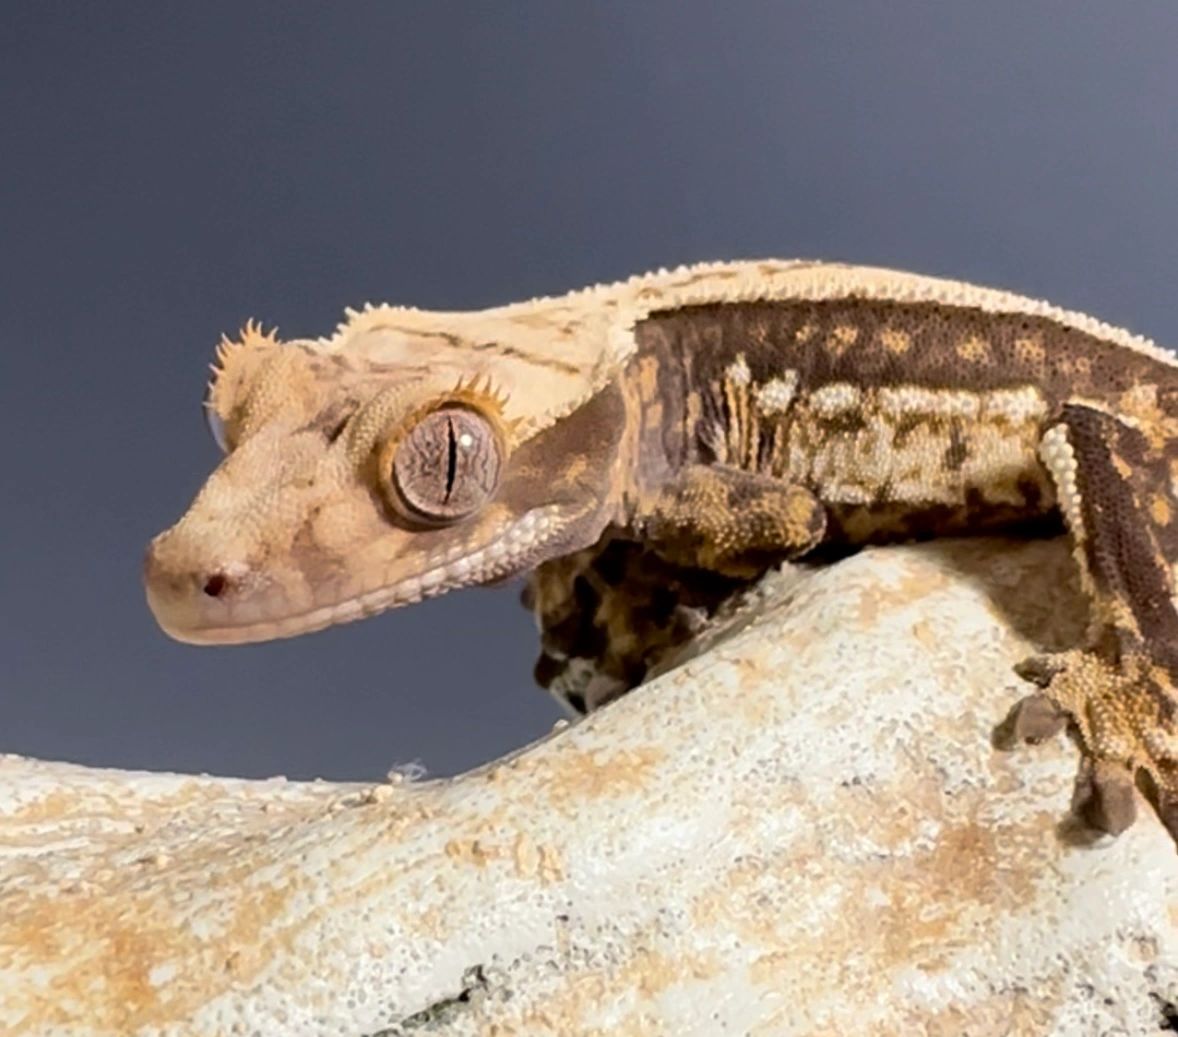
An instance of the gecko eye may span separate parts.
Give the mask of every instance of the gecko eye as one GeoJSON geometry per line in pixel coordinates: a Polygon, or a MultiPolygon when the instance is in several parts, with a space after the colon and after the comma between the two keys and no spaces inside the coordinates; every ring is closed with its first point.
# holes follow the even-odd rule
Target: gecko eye
{"type": "Polygon", "coordinates": [[[504,454],[503,443],[490,421],[476,411],[463,406],[450,405],[434,410],[417,423],[398,445],[392,461],[391,480],[400,502],[412,517],[435,522],[452,522],[470,515],[490,499],[498,487],[504,454]]]}

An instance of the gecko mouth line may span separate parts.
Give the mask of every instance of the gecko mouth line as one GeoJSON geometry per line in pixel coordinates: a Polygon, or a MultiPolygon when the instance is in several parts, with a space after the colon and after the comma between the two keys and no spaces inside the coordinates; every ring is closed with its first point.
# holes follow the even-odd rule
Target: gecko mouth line
{"type": "MultiPolygon", "coordinates": [[[[149,604],[161,625],[170,636],[186,643],[201,645],[241,644],[292,637],[317,631],[330,626],[362,619],[396,607],[412,604],[441,593],[457,579],[487,581],[505,577],[526,566],[537,541],[546,539],[558,530],[554,507],[534,509],[508,527],[485,547],[469,554],[452,558],[414,577],[396,577],[371,590],[340,598],[305,611],[244,622],[204,626],[175,625],[169,622],[168,605],[148,588],[149,604]]],[[[258,602],[243,602],[241,608],[261,608],[258,602]]]]}

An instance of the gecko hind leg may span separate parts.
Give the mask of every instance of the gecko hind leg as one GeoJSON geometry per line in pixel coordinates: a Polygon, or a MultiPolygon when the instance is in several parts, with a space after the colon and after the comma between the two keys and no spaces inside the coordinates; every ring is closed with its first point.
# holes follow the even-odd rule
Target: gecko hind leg
{"type": "Polygon", "coordinates": [[[999,743],[1039,742],[1069,724],[1079,738],[1083,753],[1073,796],[1073,813],[1090,828],[1116,835],[1134,821],[1134,786],[1140,779],[1168,833],[1178,842],[1178,614],[1174,607],[1170,568],[1158,545],[1167,508],[1149,506],[1146,482],[1148,446],[1142,433],[1107,414],[1084,405],[1068,404],[1040,441],[1040,455],[1054,482],[1090,609],[1087,643],[1082,649],[1032,657],[1016,667],[1019,674],[1042,688],[1016,705],[1000,729],[999,743]]]}
{"type": "Polygon", "coordinates": [[[772,477],[722,465],[688,465],[667,484],[638,519],[644,538],[661,556],[676,565],[696,567],[736,578],[756,577],[771,565],[806,552],[821,542],[827,524],[824,506],[810,490],[772,477]]]}

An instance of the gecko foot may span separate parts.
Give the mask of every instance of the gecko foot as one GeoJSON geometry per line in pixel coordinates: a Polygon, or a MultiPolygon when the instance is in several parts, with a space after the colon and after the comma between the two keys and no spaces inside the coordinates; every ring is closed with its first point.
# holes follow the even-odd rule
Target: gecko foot
{"type": "Polygon", "coordinates": [[[1015,668],[1020,676],[1043,689],[1019,701],[995,732],[995,745],[1008,749],[1020,743],[1038,744],[1068,725],[1081,744],[1083,756],[1077,772],[1072,801],[1073,815],[1091,830],[1116,836],[1135,820],[1135,789],[1138,779],[1167,831],[1178,845],[1178,682],[1166,667],[1140,648],[1115,652],[1115,661],[1099,650],[1078,650],[1032,657],[1015,668]]]}

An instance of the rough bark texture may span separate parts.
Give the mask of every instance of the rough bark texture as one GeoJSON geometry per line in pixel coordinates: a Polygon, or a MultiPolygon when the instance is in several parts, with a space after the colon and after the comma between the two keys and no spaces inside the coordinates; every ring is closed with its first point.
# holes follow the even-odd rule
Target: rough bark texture
{"type": "Polygon", "coordinates": [[[243,781],[91,770],[10,757],[0,760],[0,1033],[50,1035],[375,1034],[1157,1034],[1178,1028],[1178,856],[1150,812],[1118,840],[1089,845],[1065,824],[1076,749],[1064,739],[1007,754],[990,747],[992,729],[1022,692],[1009,666],[1034,647],[1062,647],[1078,638],[1084,615],[1062,543],[972,541],[873,551],[826,568],[770,576],[753,601],[689,661],[589,718],[510,758],[452,781],[367,786],[243,781]]]}

